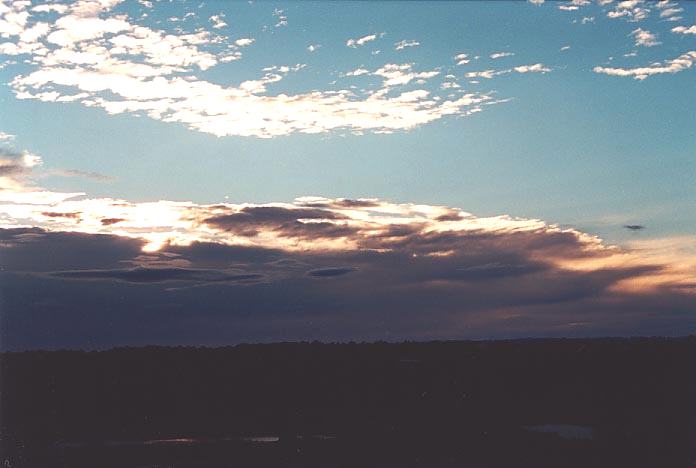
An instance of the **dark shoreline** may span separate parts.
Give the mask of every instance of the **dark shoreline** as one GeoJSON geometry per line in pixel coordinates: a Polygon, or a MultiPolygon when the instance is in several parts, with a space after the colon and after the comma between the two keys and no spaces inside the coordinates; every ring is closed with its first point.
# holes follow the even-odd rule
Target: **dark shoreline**
{"type": "Polygon", "coordinates": [[[248,344],[219,348],[154,346],[96,351],[29,351],[0,353],[0,430],[2,457],[13,467],[97,467],[176,466],[180,467],[255,466],[364,466],[581,467],[694,466],[696,442],[696,336],[677,338],[524,339],[520,340],[336,344],[304,343],[248,344]]]}

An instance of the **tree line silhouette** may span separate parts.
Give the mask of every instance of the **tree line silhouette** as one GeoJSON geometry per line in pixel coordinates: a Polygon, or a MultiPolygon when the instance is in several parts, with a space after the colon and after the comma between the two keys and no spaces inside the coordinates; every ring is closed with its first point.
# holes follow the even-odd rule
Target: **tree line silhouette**
{"type": "Polygon", "coordinates": [[[489,467],[692,466],[696,441],[696,337],[669,339],[565,339],[480,342],[380,343],[285,343],[212,348],[176,347],[119,348],[106,351],[40,351],[4,353],[0,356],[0,430],[2,458],[13,467],[93,467],[178,466],[183,467],[244,466],[476,466],[489,467]]]}

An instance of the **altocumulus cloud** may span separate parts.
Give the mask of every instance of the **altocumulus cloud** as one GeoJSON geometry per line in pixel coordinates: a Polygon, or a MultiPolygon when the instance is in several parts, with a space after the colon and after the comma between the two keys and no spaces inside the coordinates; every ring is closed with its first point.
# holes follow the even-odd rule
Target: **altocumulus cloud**
{"type": "MultiPolygon", "coordinates": [[[[124,0],[80,0],[72,3],[35,5],[22,1],[0,6],[0,24],[6,41],[0,44],[0,55],[25,56],[31,70],[14,78],[10,84],[18,99],[33,99],[48,102],[77,102],[85,106],[102,108],[109,114],[132,113],[167,122],[181,123],[191,129],[219,136],[249,136],[265,138],[296,133],[321,133],[334,131],[387,133],[411,129],[448,116],[464,116],[482,110],[482,105],[496,103],[488,95],[476,92],[437,96],[437,86],[434,92],[418,88],[400,89],[415,78],[420,86],[438,73],[411,70],[409,65],[385,65],[378,73],[386,78],[384,83],[360,90],[356,88],[319,90],[302,93],[269,93],[268,86],[279,86],[288,73],[298,73],[301,69],[277,65],[274,72],[260,73],[260,77],[231,85],[221,85],[198,77],[197,73],[224,63],[242,59],[244,48],[254,43],[254,37],[230,38],[213,25],[211,31],[201,28],[192,33],[154,29],[122,12],[114,13],[124,0]]],[[[376,33],[346,41],[349,47],[359,47],[378,38],[376,33]]],[[[285,16],[278,12],[279,24],[286,25],[285,16]]],[[[417,45],[413,40],[403,46],[417,45]]]]}

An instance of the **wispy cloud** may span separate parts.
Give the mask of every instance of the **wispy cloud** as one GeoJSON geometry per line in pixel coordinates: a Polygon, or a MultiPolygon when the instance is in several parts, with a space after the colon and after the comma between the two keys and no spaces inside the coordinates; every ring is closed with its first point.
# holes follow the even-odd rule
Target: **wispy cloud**
{"type": "Polygon", "coordinates": [[[547,73],[553,70],[541,63],[535,63],[537,64],[523,65],[514,67],[513,70],[519,73],[547,73]]]}
{"type": "Polygon", "coordinates": [[[284,27],[288,25],[287,17],[285,14],[284,10],[276,8],[273,13],[273,14],[276,19],[276,24],[273,26],[276,28],[284,27]]]}
{"type": "Polygon", "coordinates": [[[496,76],[514,72],[523,74],[530,73],[547,73],[553,70],[540,62],[535,64],[521,65],[510,68],[497,70],[493,69],[469,72],[464,75],[468,78],[480,78],[491,79],[496,76]]]}
{"type": "Polygon", "coordinates": [[[346,42],[346,46],[353,48],[356,48],[365,45],[366,43],[374,41],[378,38],[378,34],[371,34],[355,39],[348,39],[346,42]]]}
{"type": "Polygon", "coordinates": [[[48,175],[63,177],[75,177],[89,179],[97,181],[109,181],[114,180],[114,177],[108,176],[97,172],[85,171],[74,169],[53,169],[49,171],[48,175]]]}
{"type": "Polygon", "coordinates": [[[620,68],[596,66],[593,70],[597,73],[605,74],[613,76],[628,77],[632,77],[638,80],[643,80],[650,76],[662,74],[674,74],[691,68],[696,60],[696,51],[690,51],[674,59],[665,61],[663,64],[655,64],[643,67],[627,68],[620,68]]]}
{"type": "Polygon", "coordinates": [[[418,41],[414,40],[404,40],[397,42],[395,45],[395,50],[402,50],[406,48],[415,47],[419,46],[420,44],[418,41]]]}
{"type": "Polygon", "coordinates": [[[412,64],[387,64],[373,73],[384,78],[384,86],[389,87],[405,85],[414,80],[423,80],[431,78],[438,75],[440,72],[436,70],[423,72],[416,72],[412,70],[412,64]]]}
{"type": "Polygon", "coordinates": [[[506,57],[510,57],[515,55],[514,52],[494,52],[496,53],[492,53],[490,56],[491,59],[497,59],[506,57]]]}

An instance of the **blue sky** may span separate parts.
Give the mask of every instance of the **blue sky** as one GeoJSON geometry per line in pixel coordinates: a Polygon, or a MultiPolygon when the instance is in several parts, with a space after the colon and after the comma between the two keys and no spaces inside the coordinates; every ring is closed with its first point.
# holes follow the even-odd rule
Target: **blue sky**
{"type": "MultiPolygon", "coordinates": [[[[384,198],[396,201],[449,204],[480,214],[508,213],[585,226],[618,239],[622,230],[603,225],[603,217],[625,217],[627,223],[649,224],[654,233],[695,231],[696,221],[674,219],[694,208],[696,127],[694,70],[649,77],[642,81],[593,73],[594,66],[608,64],[630,68],[670,59],[696,48],[696,36],[670,32],[675,25],[691,25],[696,19],[696,6],[688,2],[679,3],[681,21],[665,21],[653,2],[648,18],[634,22],[606,17],[617,5],[585,5],[574,11],[559,10],[559,1],[540,5],[518,2],[446,2],[430,5],[423,2],[254,2],[162,2],[150,9],[134,1],[115,6],[113,14],[125,12],[138,23],[167,30],[179,27],[187,31],[210,26],[209,16],[224,13],[227,25],[216,31],[233,38],[250,37],[256,42],[243,49],[242,59],[196,73],[200,78],[228,86],[262,75],[264,66],[306,64],[306,68],[267,88],[270,94],[306,92],[379,82],[379,77],[341,78],[342,74],[360,67],[373,70],[390,63],[413,63],[416,70],[441,69],[440,75],[423,86],[436,92],[445,74],[453,74],[466,91],[487,92],[511,101],[488,107],[476,116],[444,118],[420,127],[387,135],[353,135],[348,131],[306,135],[293,134],[266,140],[253,137],[218,137],[128,114],[112,116],[80,104],[17,100],[11,86],[1,87],[0,129],[17,137],[15,145],[42,155],[47,167],[72,167],[116,177],[108,183],[51,178],[44,185],[61,190],[86,190],[95,195],[123,196],[133,200],[172,199],[211,203],[227,197],[233,201],[265,202],[287,200],[304,195],[384,198]],[[471,84],[465,73],[541,62],[553,71],[542,74],[507,74],[471,84]],[[639,27],[657,34],[662,45],[636,48],[631,32],[639,27]],[[383,37],[356,48],[345,47],[348,39],[383,33],[383,37]],[[414,39],[421,45],[396,51],[395,42],[414,39]],[[287,16],[287,26],[275,28],[275,9],[287,16]],[[469,64],[457,66],[452,57],[463,52],[471,57],[469,64]],[[489,55],[503,50],[516,55],[492,60],[489,55]],[[167,20],[191,12],[195,15],[179,23],[167,20]],[[312,53],[306,49],[311,43],[322,46],[312,53]],[[623,57],[636,50],[637,57],[623,57]]],[[[21,64],[4,66],[0,78],[4,84],[33,67],[21,64]]]]}
{"type": "MultiPolygon", "coordinates": [[[[6,177],[0,177],[7,195],[0,220],[5,228],[37,228],[144,238],[150,247],[202,241],[234,243],[236,238],[165,220],[142,224],[86,222],[113,199],[132,204],[134,219],[162,200],[175,220],[179,209],[208,211],[216,203],[237,207],[292,202],[299,197],[317,196],[329,199],[379,199],[390,214],[407,203],[460,209],[486,220],[502,215],[550,226],[600,238],[603,243],[670,262],[682,254],[696,257],[696,183],[696,5],[692,2],[603,1],[536,2],[267,2],[91,0],[49,2],[4,0],[0,15],[0,133],[6,177]],[[71,209],[83,216],[46,215],[48,209],[63,213],[71,209]]],[[[265,247],[286,245],[266,239],[265,247]]]]}

